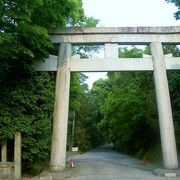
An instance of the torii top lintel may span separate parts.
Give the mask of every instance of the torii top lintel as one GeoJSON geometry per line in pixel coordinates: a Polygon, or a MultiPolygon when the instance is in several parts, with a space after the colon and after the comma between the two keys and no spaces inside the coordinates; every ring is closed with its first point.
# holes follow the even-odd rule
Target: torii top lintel
{"type": "Polygon", "coordinates": [[[88,43],[95,44],[100,43],[98,44],[109,43],[130,44],[148,44],[152,42],[157,41],[164,43],[171,44],[180,44],[180,26],[167,26],[163,27],[107,27],[85,28],[71,28],[57,29],[49,30],[49,36],[51,40],[53,43],[57,43],[68,42],[74,44],[81,44],[88,43]]]}

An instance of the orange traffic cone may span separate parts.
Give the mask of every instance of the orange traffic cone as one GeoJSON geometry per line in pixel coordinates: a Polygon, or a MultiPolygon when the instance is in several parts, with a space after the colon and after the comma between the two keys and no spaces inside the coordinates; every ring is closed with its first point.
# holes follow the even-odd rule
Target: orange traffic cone
{"type": "Polygon", "coordinates": [[[70,163],[70,167],[73,168],[74,168],[74,162],[71,158],[70,163]]]}

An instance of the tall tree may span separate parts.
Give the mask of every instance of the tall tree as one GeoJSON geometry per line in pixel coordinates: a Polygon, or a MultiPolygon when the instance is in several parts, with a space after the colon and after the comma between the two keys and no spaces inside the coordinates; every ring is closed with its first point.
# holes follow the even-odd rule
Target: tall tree
{"type": "Polygon", "coordinates": [[[105,120],[109,122],[111,129],[110,135],[113,142],[116,148],[123,152],[131,154],[137,153],[141,149],[142,152],[152,146],[152,143],[155,143],[156,138],[154,138],[158,136],[158,130],[152,127],[157,127],[157,117],[155,108],[154,104],[154,99],[155,99],[153,90],[152,81],[152,73],[123,73],[112,73],[109,77],[112,84],[112,92],[108,99],[108,100],[103,109],[105,120]]]}
{"type": "Polygon", "coordinates": [[[108,98],[111,94],[112,86],[110,81],[108,80],[110,79],[100,79],[96,81],[95,81],[92,88],[89,92],[89,94],[92,99],[94,103],[93,103],[94,105],[93,106],[95,110],[94,111],[94,117],[96,120],[97,127],[101,130],[103,138],[102,144],[104,142],[108,143],[109,141],[109,121],[105,121],[104,118],[104,114],[102,111],[103,108],[106,103],[108,98]]]}
{"type": "Polygon", "coordinates": [[[86,21],[92,24],[97,21],[92,18],[85,18],[82,6],[82,0],[52,0],[36,0],[32,1],[26,0],[1,0],[0,3],[0,80],[0,95],[1,99],[0,104],[0,136],[1,140],[9,138],[12,139],[15,131],[21,131],[23,135],[22,143],[23,153],[22,157],[24,165],[23,167],[37,173],[42,168],[41,163],[49,159],[52,114],[54,101],[54,95],[55,73],[36,73],[32,65],[34,61],[48,57],[49,53],[53,48],[48,36],[48,29],[56,27],[62,27],[78,25],[87,25],[86,21]]]}
{"type": "Polygon", "coordinates": [[[48,36],[47,30],[51,28],[58,27],[64,27],[68,24],[71,25],[77,23],[81,20],[83,21],[84,15],[83,13],[82,2],[81,0],[70,0],[66,1],[58,0],[53,1],[45,0],[36,0],[32,2],[28,0],[21,1],[17,0],[10,1],[8,0],[2,0],[0,6],[2,10],[1,12],[0,27],[0,59],[9,66],[9,72],[11,65],[16,66],[12,69],[17,69],[15,76],[21,75],[20,72],[28,72],[32,69],[30,65],[33,61],[46,58],[48,55],[49,51],[52,46],[48,36]]]}
{"type": "Polygon", "coordinates": [[[103,139],[103,134],[100,130],[98,123],[99,118],[97,118],[98,116],[97,105],[96,107],[97,102],[98,102],[96,98],[94,98],[93,94],[88,91],[87,86],[85,83],[85,81],[87,77],[82,74],[74,73],[73,72],[71,80],[70,103],[69,119],[68,138],[68,146],[70,147],[73,145],[78,146],[80,151],[83,152],[95,147],[99,145],[104,142],[103,139]],[[74,124],[75,121],[75,131],[73,130],[74,124]],[[73,136],[73,131],[75,132],[73,136]],[[74,138],[73,140],[70,138],[74,138]]]}

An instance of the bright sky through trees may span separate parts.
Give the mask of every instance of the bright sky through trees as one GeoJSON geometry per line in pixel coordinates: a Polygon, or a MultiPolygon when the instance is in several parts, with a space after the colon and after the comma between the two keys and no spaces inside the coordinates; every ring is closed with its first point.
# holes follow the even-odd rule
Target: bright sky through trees
{"type": "MultiPolygon", "coordinates": [[[[106,27],[110,27],[133,26],[176,26],[180,24],[180,20],[176,21],[173,15],[177,10],[177,8],[172,3],[168,3],[164,0],[83,0],[83,5],[85,12],[86,15],[100,20],[99,26],[106,27]]],[[[106,78],[105,73],[87,73],[85,74],[89,76],[88,83],[90,88],[91,88],[93,81],[97,80],[99,78],[106,78]]]]}
{"type": "Polygon", "coordinates": [[[173,13],[177,11],[177,8],[172,3],[168,3],[164,0],[83,0],[83,6],[85,10],[85,14],[88,16],[92,16],[96,18],[101,20],[100,25],[101,26],[111,27],[130,26],[174,26],[179,24],[179,21],[176,21],[173,16],[173,13]]]}

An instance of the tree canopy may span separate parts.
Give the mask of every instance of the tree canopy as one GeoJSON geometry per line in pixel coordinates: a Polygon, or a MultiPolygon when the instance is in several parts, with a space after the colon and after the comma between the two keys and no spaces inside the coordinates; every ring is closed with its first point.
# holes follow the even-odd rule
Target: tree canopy
{"type": "Polygon", "coordinates": [[[0,58],[2,63],[6,65],[6,70],[8,67],[8,71],[12,71],[12,68],[16,70],[15,76],[20,76],[22,77],[20,72],[27,73],[33,69],[31,65],[33,61],[42,59],[47,58],[52,47],[52,45],[48,37],[48,29],[56,27],[64,27],[67,25],[71,26],[77,24],[81,21],[84,22],[90,20],[84,16],[81,0],[70,0],[66,1],[60,0],[34,0],[33,2],[28,0],[15,0],[11,1],[7,0],[1,0],[1,5],[0,32],[0,58]]]}
{"type": "MultiPolygon", "coordinates": [[[[82,0],[36,0],[32,1],[28,0],[0,0],[0,83],[0,95],[1,99],[0,104],[0,140],[13,139],[15,131],[19,131],[22,132],[22,155],[23,169],[29,170],[34,173],[39,172],[42,168],[42,164],[49,159],[50,149],[52,120],[54,101],[55,81],[56,73],[52,72],[35,72],[33,65],[33,62],[37,60],[43,60],[49,56],[49,53],[55,51],[54,46],[49,39],[48,34],[49,29],[57,27],[82,26],[96,26],[98,20],[84,16],[84,11],[82,5],[82,0]]],[[[78,99],[82,91],[77,77],[72,78],[72,94],[76,94],[78,99]]],[[[72,100],[71,109],[77,110],[80,106],[79,100],[72,100]]],[[[13,152],[13,147],[9,149],[13,152]]]]}

